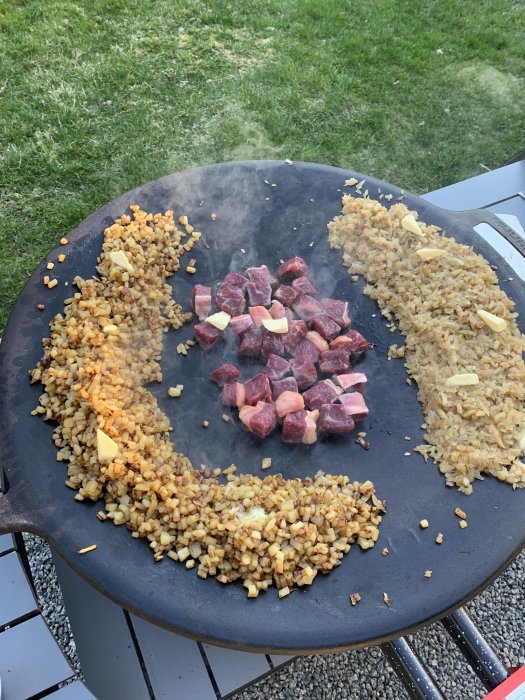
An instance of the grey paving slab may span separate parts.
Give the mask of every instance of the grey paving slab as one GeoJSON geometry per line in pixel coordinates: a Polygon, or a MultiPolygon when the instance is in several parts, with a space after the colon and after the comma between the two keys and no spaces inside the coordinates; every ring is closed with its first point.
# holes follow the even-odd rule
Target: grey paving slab
{"type": "Polygon", "coordinates": [[[0,557],[0,579],[1,583],[0,606],[0,626],[3,626],[37,609],[37,605],[28,581],[16,551],[0,557]]]}
{"type": "Polygon", "coordinates": [[[0,535],[0,554],[14,547],[14,541],[12,535],[8,534],[3,534],[5,535],[0,535]]]}
{"type": "Polygon", "coordinates": [[[171,700],[216,700],[216,695],[196,641],[166,631],[132,615],[131,619],[156,699],[167,698],[171,700]]]}
{"type": "Polygon", "coordinates": [[[221,694],[225,695],[234,691],[268,672],[271,668],[264,654],[257,654],[235,651],[219,647],[203,644],[204,649],[221,694]]]}
{"type": "Polygon", "coordinates": [[[283,655],[270,655],[271,660],[274,666],[274,668],[277,668],[288,663],[296,657],[283,655]]]}
{"type": "Polygon", "coordinates": [[[53,558],[57,572],[83,672],[86,684],[98,700],[113,700],[118,697],[127,700],[146,700],[150,696],[143,676],[123,610],[86,583],[67,566],[60,557],[54,554],[53,558]]]}
{"type": "Polygon", "coordinates": [[[2,679],[2,697],[6,700],[23,700],[32,696],[65,680],[71,676],[71,670],[44,621],[40,615],[0,633],[0,675],[2,679]]]}
{"type": "Polygon", "coordinates": [[[518,217],[520,221],[525,222],[525,198],[518,196],[510,198],[506,200],[490,206],[487,208],[496,213],[512,214],[518,217]]]}
{"type": "Polygon", "coordinates": [[[68,685],[49,695],[50,700],[96,700],[95,696],[91,693],[81,681],[76,681],[68,685]]]}

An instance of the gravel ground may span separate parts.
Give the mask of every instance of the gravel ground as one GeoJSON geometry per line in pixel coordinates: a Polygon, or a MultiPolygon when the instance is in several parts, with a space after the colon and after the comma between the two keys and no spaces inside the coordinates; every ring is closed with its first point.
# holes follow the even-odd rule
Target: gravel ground
{"type": "MultiPolygon", "coordinates": [[[[401,700],[409,697],[379,649],[375,647],[360,651],[300,658],[255,686],[234,696],[234,700],[401,700]]],[[[522,553],[496,582],[466,608],[506,666],[525,665],[525,585],[525,553],[522,553]]],[[[448,700],[480,700],[486,694],[481,684],[440,625],[436,623],[410,638],[420,655],[427,663],[448,700]]],[[[26,535],[25,539],[38,597],[45,618],[71,664],[77,671],[80,667],[48,546],[44,541],[34,535],[26,535]]]]}

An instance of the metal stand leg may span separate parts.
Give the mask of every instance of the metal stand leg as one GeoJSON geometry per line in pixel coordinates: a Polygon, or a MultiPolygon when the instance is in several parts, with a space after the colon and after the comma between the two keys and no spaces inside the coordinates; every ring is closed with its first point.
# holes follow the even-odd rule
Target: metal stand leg
{"type": "Polygon", "coordinates": [[[404,637],[390,641],[380,646],[382,650],[396,672],[410,696],[414,700],[445,700],[443,695],[430,675],[423,662],[416,654],[404,637]]]}

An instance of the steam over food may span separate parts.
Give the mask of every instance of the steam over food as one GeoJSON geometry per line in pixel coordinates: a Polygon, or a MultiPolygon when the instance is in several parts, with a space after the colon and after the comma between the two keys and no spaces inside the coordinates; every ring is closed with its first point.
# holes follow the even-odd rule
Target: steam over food
{"type": "MultiPolygon", "coordinates": [[[[194,230],[190,236],[176,227],[171,211],[153,216],[132,205],[132,216],[124,215],[106,230],[96,278],[74,280],[79,291],[65,301],[64,311],[50,321],[50,337],[43,340],[44,356],[31,373],[32,382],[40,381],[44,389],[34,413],[58,423],[53,432],[58,460],[68,462],[66,485],[76,491],[76,501],[104,499],[98,517],[126,527],[134,538],[145,538],[158,562],[166,555],[204,578],[215,576],[222,584],[240,580],[252,599],[275,583],[283,597],[295,587],[311,584],[319,572],[326,573],[335,567],[354,542],[364,549],[374,546],[384,506],[375,495],[372,482],[354,483],[345,476],[331,476],[320,472],[313,478],[287,480],[279,474],[262,479],[249,474],[237,475],[235,465],[225,469],[195,470],[187,456],[177,451],[169,436],[170,423],[145,385],[162,379],[160,362],[164,329],[179,328],[193,317],[172,300],[166,278],[179,269],[179,259],[201,236],[194,230]],[[117,264],[124,253],[131,269],[117,264]]],[[[242,418],[256,434],[264,435],[278,419],[275,403],[280,392],[280,411],[286,411],[286,391],[294,391],[293,378],[287,375],[273,383],[265,372],[252,383],[249,393],[237,380],[236,368],[225,366],[214,373],[214,380],[230,395],[228,400],[243,411],[242,418]]],[[[227,276],[220,299],[224,312],[241,318],[235,332],[244,327],[243,344],[250,332],[259,334],[244,345],[261,354],[264,327],[255,326],[245,310],[245,288],[261,306],[277,283],[265,267],[246,270],[247,277],[227,276]]],[[[215,344],[223,331],[204,320],[211,310],[211,289],[201,286],[195,290],[194,305],[200,320],[198,337],[205,347],[215,344]]],[[[314,411],[295,411],[285,416],[287,440],[295,441],[299,432],[306,441],[315,437],[314,411]]],[[[293,264],[287,272],[288,279],[295,279],[300,266],[293,264]]],[[[276,363],[273,372],[283,372],[276,363]]]]}

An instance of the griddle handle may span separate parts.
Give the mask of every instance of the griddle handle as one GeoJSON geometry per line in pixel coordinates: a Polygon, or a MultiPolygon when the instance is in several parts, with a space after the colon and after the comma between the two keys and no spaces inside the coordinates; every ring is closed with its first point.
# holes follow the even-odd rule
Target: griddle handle
{"type": "Polygon", "coordinates": [[[0,535],[15,532],[37,532],[38,528],[27,516],[23,509],[17,507],[17,500],[16,495],[13,489],[6,488],[4,479],[0,493],[0,535]]]}
{"type": "Polygon", "coordinates": [[[504,238],[525,258],[525,239],[520,236],[517,232],[499,218],[491,211],[483,209],[474,209],[461,212],[454,212],[454,216],[466,225],[472,228],[482,223],[487,223],[493,228],[504,238]]]}

